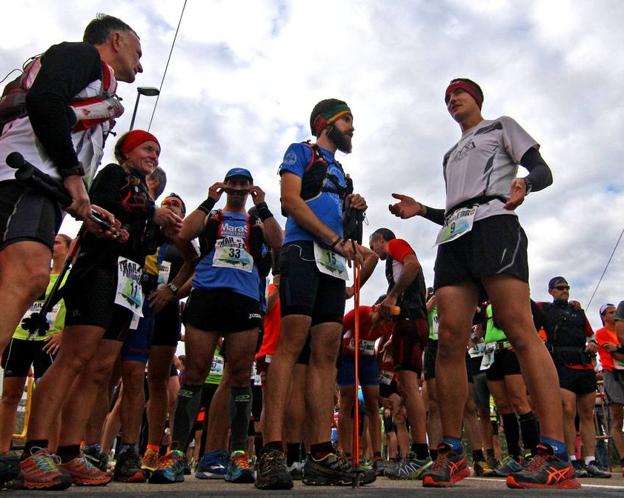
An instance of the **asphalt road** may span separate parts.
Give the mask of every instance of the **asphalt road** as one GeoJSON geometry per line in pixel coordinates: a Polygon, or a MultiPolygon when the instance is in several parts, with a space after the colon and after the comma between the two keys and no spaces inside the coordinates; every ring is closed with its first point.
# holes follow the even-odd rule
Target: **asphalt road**
{"type": "Polygon", "coordinates": [[[127,484],[113,482],[104,487],[98,488],[73,487],[62,492],[0,491],[0,498],[9,497],[37,497],[66,496],[80,498],[94,497],[99,498],[128,496],[133,498],[208,497],[223,497],[228,498],[256,496],[272,497],[277,496],[341,497],[360,496],[374,496],[395,497],[402,496],[433,497],[452,496],[464,498],[488,498],[511,497],[515,498],[556,497],[589,497],[593,498],[620,497],[624,496],[624,479],[615,473],[611,479],[582,479],[583,487],[578,490],[513,490],[506,487],[503,479],[467,478],[453,488],[447,489],[423,488],[421,481],[393,481],[382,477],[371,485],[355,489],[348,487],[308,487],[297,481],[291,491],[259,491],[251,484],[233,484],[218,480],[199,480],[187,476],[186,482],[171,485],[127,484]]]}

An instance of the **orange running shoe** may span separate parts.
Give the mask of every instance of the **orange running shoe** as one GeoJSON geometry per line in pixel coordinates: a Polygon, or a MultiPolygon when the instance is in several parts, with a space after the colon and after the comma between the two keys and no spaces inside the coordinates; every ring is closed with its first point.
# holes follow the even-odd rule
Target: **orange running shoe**
{"type": "Polygon", "coordinates": [[[59,490],[64,490],[71,486],[72,482],[71,477],[59,470],[60,460],[58,456],[52,454],[45,448],[41,448],[19,463],[20,471],[21,475],[15,479],[19,481],[19,486],[26,489],[59,490]]]}
{"type": "Polygon", "coordinates": [[[452,451],[451,447],[447,444],[442,443],[437,448],[438,454],[436,459],[431,468],[423,474],[423,487],[451,487],[457,482],[471,475],[464,452],[458,453],[452,451]]]}
{"type": "Polygon", "coordinates": [[[574,489],[580,488],[580,482],[574,478],[575,471],[573,465],[569,462],[564,461],[555,456],[552,448],[548,445],[540,444],[534,457],[523,470],[509,475],[506,480],[507,486],[511,488],[551,488],[574,489]]]}
{"type": "Polygon", "coordinates": [[[66,463],[59,465],[59,469],[68,473],[71,477],[72,483],[79,486],[102,486],[107,484],[111,481],[112,477],[110,474],[102,471],[93,465],[88,459],[81,455],[80,457],[77,457],[66,463]]]}

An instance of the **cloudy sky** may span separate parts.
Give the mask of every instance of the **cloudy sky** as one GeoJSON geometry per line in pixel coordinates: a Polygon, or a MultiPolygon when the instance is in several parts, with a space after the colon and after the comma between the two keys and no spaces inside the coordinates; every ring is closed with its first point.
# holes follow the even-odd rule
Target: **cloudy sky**
{"type": "MultiPolygon", "coordinates": [[[[367,234],[382,225],[390,228],[413,245],[424,268],[428,284],[432,283],[436,226],[421,218],[404,221],[390,216],[387,210],[391,192],[409,193],[426,204],[441,207],[445,199],[440,158],[460,137],[458,125],[448,116],[443,101],[444,88],[453,77],[469,77],[480,83],[485,93],[484,117],[513,116],[542,146],[541,153],[553,170],[554,183],[548,190],[530,195],[517,212],[530,240],[531,286],[535,300],[549,299],[545,286],[550,277],[563,273],[572,285],[572,295],[586,306],[624,225],[619,215],[624,207],[622,176],[617,173],[622,152],[624,61],[616,48],[624,46],[624,3],[619,0],[464,1],[282,0],[189,0],[151,128],[162,144],[161,166],[169,173],[168,191],[176,191],[193,208],[205,198],[208,186],[223,177],[228,168],[241,165],[252,170],[256,183],[265,189],[272,211],[279,214],[279,181],[276,171],[288,144],[309,138],[308,118],[313,105],[322,98],[335,97],[346,100],[355,112],[354,153],[339,158],[369,203],[367,234]]],[[[0,21],[0,78],[29,57],[60,41],[80,40],[85,25],[99,11],[124,19],[141,35],[144,71],[133,85],[119,85],[127,112],[117,123],[117,132],[128,129],[138,86],[160,86],[184,0],[142,1],[99,1],[19,0],[3,11],[0,21]]],[[[597,310],[601,303],[623,300],[624,248],[619,248],[587,313],[594,327],[600,327],[597,310]]],[[[369,303],[386,288],[381,266],[363,291],[363,303],[369,303]]],[[[147,128],[156,99],[142,96],[135,127],[147,128]]],[[[63,230],[75,234],[76,224],[67,222],[63,230]]],[[[107,146],[106,162],[112,160],[112,140],[107,146]]]]}

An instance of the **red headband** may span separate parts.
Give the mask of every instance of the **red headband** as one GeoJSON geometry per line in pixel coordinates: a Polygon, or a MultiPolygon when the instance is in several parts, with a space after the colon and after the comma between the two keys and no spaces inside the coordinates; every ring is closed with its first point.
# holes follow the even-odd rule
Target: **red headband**
{"type": "Polygon", "coordinates": [[[152,141],[156,143],[160,148],[160,145],[156,137],[150,133],[146,131],[140,130],[132,130],[127,133],[124,139],[121,149],[122,154],[125,156],[131,151],[140,145],[145,142],[152,141]]]}
{"type": "Polygon", "coordinates": [[[481,109],[483,101],[483,99],[477,87],[468,82],[464,81],[455,81],[450,83],[445,92],[445,102],[448,103],[450,97],[449,96],[451,92],[457,89],[461,89],[471,95],[476,102],[479,108],[481,109]]]}

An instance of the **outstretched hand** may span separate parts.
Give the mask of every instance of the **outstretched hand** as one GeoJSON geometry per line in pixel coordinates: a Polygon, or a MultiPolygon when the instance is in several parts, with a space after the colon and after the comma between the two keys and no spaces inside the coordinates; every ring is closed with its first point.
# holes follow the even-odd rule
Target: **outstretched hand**
{"type": "Polygon", "coordinates": [[[405,219],[417,216],[422,216],[425,214],[425,210],[422,204],[411,197],[402,194],[394,193],[393,192],[392,197],[399,200],[399,202],[394,204],[390,204],[389,207],[390,212],[396,216],[405,219]]]}

